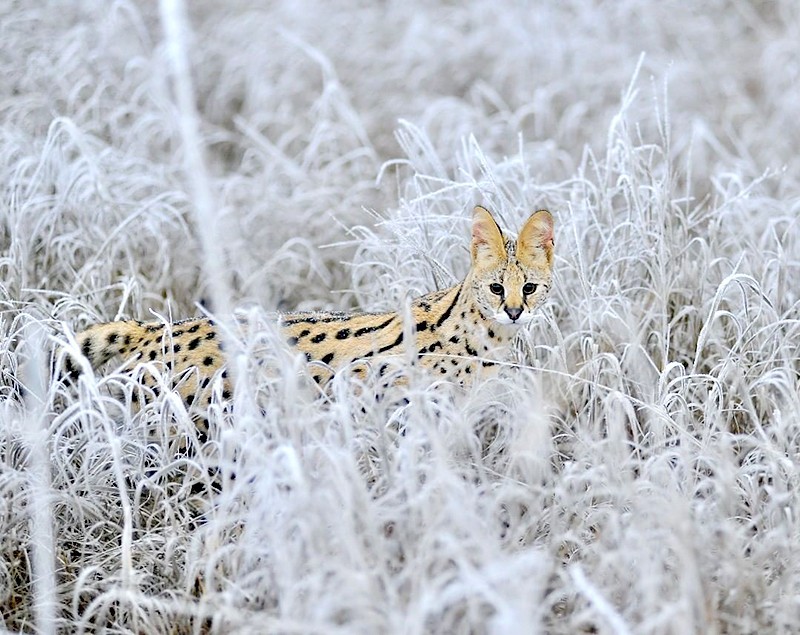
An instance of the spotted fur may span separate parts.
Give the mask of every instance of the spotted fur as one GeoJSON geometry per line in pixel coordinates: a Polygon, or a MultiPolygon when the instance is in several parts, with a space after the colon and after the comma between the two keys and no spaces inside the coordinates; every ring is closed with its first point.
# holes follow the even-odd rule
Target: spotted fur
{"type": "MultiPolygon", "coordinates": [[[[473,265],[463,281],[455,286],[420,297],[411,304],[412,329],[404,323],[403,313],[338,313],[318,312],[288,313],[281,316],[281,325],[287,344],[306,354],[313,380],[325,385],[337,370],[360,360],[363,364],[390,355],[401,355],[412,346],[420,365],[438,377],[466,383],[476,374],[492,367],[507,356],[509,345],[521,325],[527,324],[550,290],[553,258],[553,220],[548,211],[536,211],[525,223],[517,239],[506,238],[490,212],[479,205],[473,212],[471,253],[473,265]],[[413,332],[413,343],[407,340],[413,332]]],[[[77,336],[79,347],[93,368],[119,356],[134,362],[161,362],[173,371],[174,386],[188,406],[202,407],[211,402],[210,379],[219,370],[223,375],[223,398],[231,395],[225,369],[225,352],[215,323],[207,318],[196,318],[168,325],[158,322],[120,321],[91,326],[77,336]]],[[[67,357],[65,364],[68,374],[79,374],[80,364],[67,357]]],[[[364,372],[357,362],[354,372],[364,372]]],[[[158,391],[152,383],[149,390],[158,391]]]]}

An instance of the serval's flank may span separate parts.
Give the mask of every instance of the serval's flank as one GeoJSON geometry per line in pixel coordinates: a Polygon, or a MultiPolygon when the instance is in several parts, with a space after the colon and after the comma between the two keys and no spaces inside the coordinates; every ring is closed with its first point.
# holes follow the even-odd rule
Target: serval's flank
{"type": "MultiPolygon", "coordinates": [[[[304,353],[310,364],[309,373],[318,384],[326,384],[336,371],[350,364],[354,372],[363,374],[368,364],[380,364],[379,359],[415,350],[418,363],[438,377],[466,384],[476,374],[507,358],[510,344],[520,327],[528,323],[550,290],[554,245],[553,219],[550,213],[541,209],[530,216],[515,240],[505,236],[489,211],[479,205],[473,212],[471,251],[472,265],[464,280],[451,288],[434,292],[412,301],[410,315],[413,325],[404,324],[404,313],[357,313],[302,312],[281,314],[280,325],[289,345],[304,353]],[[410,332],[414,333],[413,342],[406,341],[410,332]]],[[[157,322],[119,321],[91,326],[76,336],[81,350],[93,368],[118,356],[136,362],[161,362],[182,378],[175,387],[187,405],[202,408],[211,402],[210,378],[218,371],[222,372],[224,399],[231,394],[219,333],[213,321],[204,317],[168,324],[157,322]]],[[[72,376],[80,373],[79,363],[67,357],[64,369],[72,376]]],[[[152,391],[156,384],[147,382],[152,391]]]]}

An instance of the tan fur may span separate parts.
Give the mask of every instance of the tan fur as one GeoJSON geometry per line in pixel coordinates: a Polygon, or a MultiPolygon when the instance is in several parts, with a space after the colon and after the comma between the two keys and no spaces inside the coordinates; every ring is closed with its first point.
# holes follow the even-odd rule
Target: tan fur
{"type": "MultiPolygon", "coordinates": [[[[414,338],[412,345],[406,339],[407,327],[399,313],[288,313],[281,316],[282,329],[290,345],[305,353],[309,362],[320,362],[310,367],[310,374],[318,384],[325,384],[337,370],[358,360],[369,362],[386,356],[403,354],[409,345],[414,346],[419,364],[438,377],[466,383],[479,371],[492,368],[507,356],[509,345],[521,325],[528,323],[550,290],[553,255],[553,220],[548,211],[536,211],[524,224],[517,241],[505,237],[489,211],[477,206],[473,213],[472,236],[472,267],[463,281],[456,286],[420,297],[411,304],[414,338]]],[[[214,322],[206,318],[196,318],[168,325],[156,322],[121,321],[91,326],[77,336],[83,353],[94,367],[120,356],[135,362],[160,362],[166,364],[177,379],[175,388],[187,404],[202,407],[210,402],[210,378],[219,370],[223,372],[224,387],[223,397],[229,397],[230,390],[224,369],[225,355],[214,322]]],[[[77,375],[79,366],[74,360],[66,359],[66,371],[77,375]]]]}

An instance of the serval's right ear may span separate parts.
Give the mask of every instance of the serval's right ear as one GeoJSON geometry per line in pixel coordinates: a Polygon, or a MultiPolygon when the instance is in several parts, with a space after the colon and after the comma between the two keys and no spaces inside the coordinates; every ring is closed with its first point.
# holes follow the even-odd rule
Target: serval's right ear
{"type": "Polygon", "coordinates": [[[504,239],[500,228],[489,211],[481,206],[476,206],[473,212],[472,235],[472,242],[471,249],[473,266],[481,267],[488,267],[495,266],[506,257],[504,239]]]}

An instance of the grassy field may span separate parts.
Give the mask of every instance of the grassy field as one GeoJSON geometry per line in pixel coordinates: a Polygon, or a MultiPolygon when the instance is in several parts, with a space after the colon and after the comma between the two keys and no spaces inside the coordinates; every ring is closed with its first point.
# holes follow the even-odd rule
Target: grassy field
{"type": "Polygon", "coordinates": [[[34,633],[336,633],[759,634],[800,632],[800,128],[800,5],[794,0],[488,2],[191,2],[187,23],[152,2],[41,3],[9,1],[0,13],[0,631],[34,633]],[[317,397],[296,358],[276,341],[273,311],[295,309],[400,310],[407,298],[453,284],[467,271],[470,211],[479,202],[515,231],[533,209],[548,208],[556,219],[556,274],[552,297],[518,342],[517,364],[465,391],[410,371],[402,407],[337,377],[330,400],[317,397]],[[209,440],[203,444],[183,406],[168,389],[142,412],[129,408],[137,378],[111,368],[66,387],[49,376],[52,358],[87,324],[123,317],[177,319],[199,314],[198,302],[223,317],[236,306],[250,325],[232,332],[237,388],[232,410],[215,403],[209,440]],[[172,72],[184,53],[192,73],[172,72]]]}

